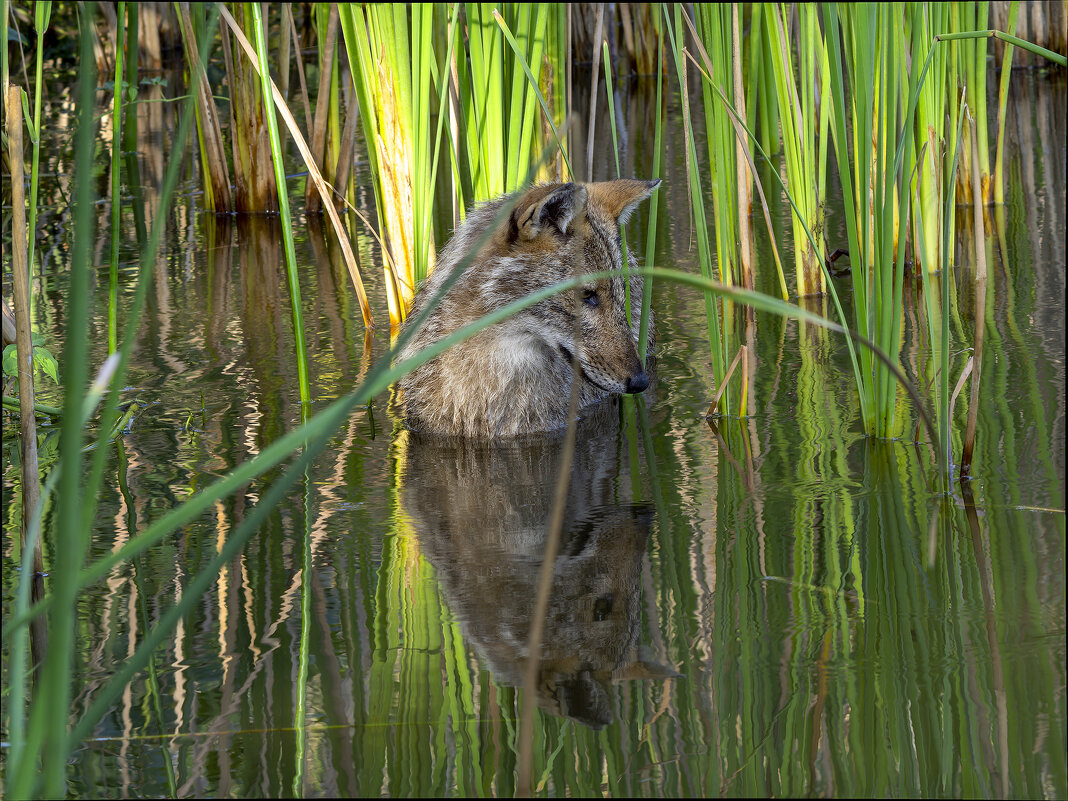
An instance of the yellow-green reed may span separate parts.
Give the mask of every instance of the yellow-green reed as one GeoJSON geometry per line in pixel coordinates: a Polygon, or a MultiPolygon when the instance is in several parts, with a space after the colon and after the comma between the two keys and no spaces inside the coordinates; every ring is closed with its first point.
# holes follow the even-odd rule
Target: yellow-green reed
{"type": "Polygon", "coordinates": [[[779,152],[780,144],[778,110],[772,67],[765,52],[768,43],[765,36],[760,34],[764,26],[763,15],[770,4],[752,3],[747,6],[750,12],[749,25],[750,34],[745,37],[748,50],[748,63],[746,79],[747,116],[746,123],[750,130],[759,132],[760,140],[764,153],[775,154],[779,152]]]}
{"type": "MultiPolygon", "coordinates": [[[[940,223],[948,165],[948,148],[955,148],[956,141],[947,141],[947,133],[954,131],[955,93],[949,90],[950,47],[934,48],[935,36],[948,31],[950,23],[949,6],[944,4],[911,3],[906,18],[909,28],[909,45],[915,59],[931,52],[932,58],[929,75],[920,87],[914,128],[916,153],[920,154],[912,202],[914,259],[934,270],[941,269],[942,227],[940,223]]],[[[952,227],[952,216],[948,224],[952,227]]]]}
{"type": "MultiPolygon", "coordinates": [[[[854,326],[860,334],[876,343],[897,365],[900,342],[904,248],[896,248],[897,222],[907,219],[907,193],[898,193],[897,187],[903,164],[911,164],[911,116],[913,108],[904,109],[909,89],[918,85],[918,70],[905,71],[905,41],[892,6],[825,6],[824,11],[830,67],[836,160],[842,185],[852,270],[854,326]],[[846,132],[846,119],[852,121],[852,152],[846,132]],[[848,78],[850,103],[845,100],[843,76],[848,78]],[[839,13],[844,21],[839,37],[839,13]],[[898,140],[901,129],[910,132],[898,140]]],[[[865,433],[878,437],[893,437],[899,433],[896,412],[896,385],[882,364],[874,362],[868,351],[862,351],[854,365],[865,433]]]]}
{"type": "MultiPolygon", "coordinates": [[[[994,203],[998,205],[1004,205],[1004,144],[1008,91],[1013,57],[1014,45],[1009,42],[1004,44],[1000,72],[998,100],[998,130],[996,144],[995,166],[992,181],[993,185],[994,203]]],[[[1015,36],[1019,9],[1019,0],[1011,0],[1009,7],[1007,26],[1009,34],[1015,36]]]]}
{"type": "MultiPolygon", "coordinates": [[[[938,437],[932,445],[938,449],[939,479],[941,492],[948,493],[952,476],[952,405],[950,391],[951,374],[950,297],[953,281],[949,261],[929,262],[929,249],[920,246],[918,252],[932,362],[932,378],[930,382],[935,389],[933,397],[938,437]]],[[[949,254],[954,237],[954,219],[955,193],[949,189],[955,185],[959,156],[960,129],[963,124],[963,97],[955,113],[957,121],[956,135],[949,141],[949,168],[945,175],[944,190],[937,207],[938,214],[932,220],[930,214],[916,212],[917,241],[925,242],[933,238],[924,229],[929,224],[935,225],[934,238],[937,242],[937,252],[949,254]]],[[[924,153],[923,158],[934,158],[930,153],[924,153]]]]}
{"type": "MultiPolygon", "coordinates": [[[[734,128],[728,114],[724,113],[707,82],[701,83],[705,125],[710,189],[712,194],[718,274],[721,281],[728,284],[747,285],[740,254],[741,227],[750,227],[747,208],[740,208],[736,192],[738,169],[734,128]]],[[[741,48],[741,42],[735,39],[732,30],[730,5],[699,4],[695,9],[696,29],[705,51],[711,58],[713,75],[720,76],[719,81],[731,103],[744,112],[744,99],[734,91],[734,83],[728,78],[734,74],[731,59],[736,46],[741,48]]],[[[729,322],[732,313],[725,308],[724,319],[729,322]]],[[[677,31],[682,36],[684,32],[680,26],[677,31]]]]}
{"type": "Polygon", "coordinates": [[[783,161],[788,184],[799,210],[791,213],[794,233],[795,285],[798,296],[822,294],[826,291],[826,280],[821,265],[827,255],[823,233],[826,193],[826,166],[829,135],[830,96],[826,45],[819,29],[817,7],[805,3],[796,7],[798,23],[797,30],[788,31],[788,12],[785,7],[768,4],[763,13],[763,31],[754,33],[750,38],[763,39],[773,73],[782,137],[783,161]],[[802,218],[806,227],[815,234],[815,251],[801,224],[802,218]],[[798,44],[795,75],[795,55],[790,43],[796,39],[798,44]]]}
{"type": "Polygon", "coordinates": [[[428,190],[434,165],[430,156],[436,149],[430,127],[431,75],[437,70],[432,47],[436,8],[430,4],[413,5],[409,30],[408,10],[403,6],[340,7],[340,19],[361,112],[380,225],[390,251],[385,268],[391,322],[398,323],[405,318],[417,283],[429,273],[434,252],[430,224],[433,207],[433,192],[428,190]]]}
{"type": "MultiPolygon", "coordinates": [[[[572,176],[571,166],[558,132],[562,120],[553,118],[558,113],[561,88],[556,85],[559,75],[554,75],[554,97],[546,100],[539,85],[546,72],[546,62],[559,68],[560,20],[546,4],[503,4],[465,4],[468,38],[467,64],[461,57],[462,49],[455,53],[460,119],[465,128],[453,144],[459,171],[468,173],[458,181],[461,190],[470,184],[472,194],[461,198],[464,206],[520,189],[530,166],[546,146],[554,141],[563,160],[566,181],[572,176]],[[551,141],[543,130],[543,122],[550,129],[551,141]]],[[[570,76],[563,75],[566,90],[570,76]]]]}
{"type": "MultiPolygon", "coordinates": [[[[605,75],[606,91],[611,126],[613,149],[617,178],[622,178],[619,156],[620,151],[619,145],[613,87],[610,54],[607,41],[603,41],[603,62],[605,75]]],[[[621,224],[620,229],[620,239],[622,266],[625,275],[624,292],[624,301],[625,319],[631,320],[631,287],[626,232],[626,224],[621,224]]]]}
{"type": "MultiPolygon", "coordinates": [[[[515,57],[515,65],[525,74],[530,94],[525,92],[521,95],[513,94],[510,103],[515,104],[521,96],[524,105],[531,105],[535,99],[540,106],[544,125],[549,131],[543,130],[534,151],[524,151],[528,141],[523,140],[522,146],[511,154],[528,164],[535,163],[539,152],[543,163],[545,158],[544,148],[555,152],[554,158],[557,162],[557,169],[562,171],[559,178],[572,177],[573,173],[567,150],[560,135],[553,111],[540,89],[540,81],[532,70],[531,63],[538,67],[540,73],[544,73],[544,60],[541,64],[533,60],[533,53],[529,59],[520,43],[513,34],[506,20],[498,11],[494,10],[493,15],[515,57]]],[[[525,125],[532,122],[532,118],[525,113],[523,119],[525,125]]],[[[523,185],[522,179],[517,175],[516,189],[523,185]]],[[[565,75],[565,80],[570,87],[570,78],[565,75]]],[[[559,45],[559,39],[549,39],[559,45]]],[[[541,29],[534,28],[535,34],[541,29]]],[[[559,92],[556,97],[558,107],[559,92]]],[[[551,64],[554,59],[547,59],[551,64]]],[[[544,174],[544,165],[541,169],[544,174]]]]}
{"type": "MultiPolygon", "coordinates": [[[[682,100],[683,126],[686,148],[689,194],[700,269],[704,277],[711,280],[715,277],[712,262],[707,220],[705,210],[695,136],[691,117],[686,64],[683,57],[684,37],[681,7],[676,4],[673,10],[674,24],[668,9],[664,5],[664,22],[671,47],[682,100]]],[[[719,307],[711,295],[706,294],[704,298],[708,334],[713,366],[713,386],[718,386],[725,380],[730,354],[728,350],[719,307]]],[[[730,396],[726,396],[723,410],[726,415],[734,412],[730,396]]]]}

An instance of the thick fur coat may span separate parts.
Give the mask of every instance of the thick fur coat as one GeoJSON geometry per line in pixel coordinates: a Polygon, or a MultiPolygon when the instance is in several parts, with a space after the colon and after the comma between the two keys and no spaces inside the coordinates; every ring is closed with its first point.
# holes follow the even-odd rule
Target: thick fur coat
{"type": "Polygon", "coordinates": [[[436,270],[418,291],[410,318],[416,317],[488,234],[486,241],[398,356],[402,360],[437,342],[454,331],[537,290],[574,277],[612,270],[617,274],[604,278],[590,278],[578,291],[564,290],[458,343],[400,380],[401,398],[410,426],[422,431],[478,437],[495,437],[554,430],[567,424],[574,364],[578,365],[581,408],[614,394],[644,391],[649,382],[637,352],[643,283],[639,275],[630,276],[630,320],[626,313],[627,284],[623,271],[619,228],[637,205],[655,190],[661,181],[618,180],[598,183],[542,185],[485,203],[471,212],[440,255],[436,270]],[[505,203],[516,201],[511,213],[495,226],[495,220],[505,203]]]}

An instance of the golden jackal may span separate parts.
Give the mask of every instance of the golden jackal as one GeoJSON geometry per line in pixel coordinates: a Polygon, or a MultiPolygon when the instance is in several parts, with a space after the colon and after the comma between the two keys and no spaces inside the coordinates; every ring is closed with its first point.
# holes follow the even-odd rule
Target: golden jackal
{"type": "Polygon", "coordinates": [[[417,293],[412,314],[417,314],[487,232],[489,238],[399,355],[404,360],[458,329],[537,290],[576,276],[616,269],[618,276],[588,280],[580,293],[564,290],[478,333],[417,368],[401,380],[402,400],[412,427],[423,431],[483,437],[546,431],[566,426],[574,361],[580,366],[580,406],[585,407],[614,393],[641,393],[650,383],[637,352],[642,290],[641,276],[630,276],[631,320],[627,320],[619,225],[661,183],[659,179],[540,185],[520,193],[510,216],[493,231],[489,230],[500,208],[516,195],[499,198],[473,210],[440,255],[437,268],[417,293]]]}

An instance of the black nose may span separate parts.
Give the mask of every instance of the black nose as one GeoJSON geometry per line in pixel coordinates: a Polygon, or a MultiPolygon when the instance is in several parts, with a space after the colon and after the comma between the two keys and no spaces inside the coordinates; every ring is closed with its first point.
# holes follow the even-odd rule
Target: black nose
{"type": "Polygon", "coordinates": [[[639,373],[628,378],[626,386],[626,394],[633,394],[643,392],[649,385],[649,380],[647,375],[643,370],[639,373]]]}

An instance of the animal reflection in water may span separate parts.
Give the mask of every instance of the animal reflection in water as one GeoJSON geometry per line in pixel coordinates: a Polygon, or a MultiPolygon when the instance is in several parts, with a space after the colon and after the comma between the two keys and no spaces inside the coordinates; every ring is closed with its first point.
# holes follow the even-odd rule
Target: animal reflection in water
{"type": "MultiPolygon", "coordinates": [[[[414,524],[424,554],[433,565],[449,607],[462,624],[466,638],[501,683],[521,687],[539,573],[563,445],[563,435],[535,435],[491,443],[405,431],[400,436],[405,441],[403,508],[414,524]]],[[[620,492],[617,426],[600,426],[592,419],[580,423],[542,647],[537,698],[540,707],[598,729],[613,721],[613,682],[678,677],[674,670],[653,660],[649,647],[639,644],[642,571],[653,514],[650,506],[612,502],[620,492]]],[[[597,411],[615,418],[616,408],[597,411]]]]}

